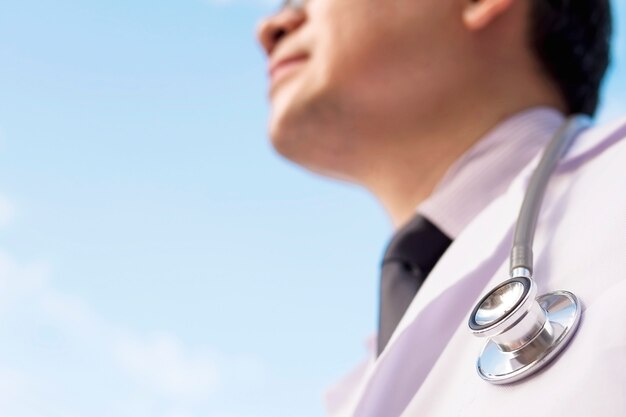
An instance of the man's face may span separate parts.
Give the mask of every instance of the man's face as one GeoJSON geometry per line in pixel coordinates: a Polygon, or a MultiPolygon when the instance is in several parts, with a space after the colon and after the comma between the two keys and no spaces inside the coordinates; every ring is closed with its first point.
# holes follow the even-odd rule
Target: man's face
{"type": "Polygon", "coordinates": [[[429,115],[441,110],[448,92],[458,88],[462,49],[461,0],[308,0],[301,9],[285,8],[262,22],[258,30],[258,37],[268,56],[268,63],[271,71],[269,93],[271,103],[270,134],[274,147],[286,157],[313,170],[340,177],[352,177],[354,170],[367,164],[394,140],[401,140],[402,133],[417,123],[428,123],[429,115]]]}

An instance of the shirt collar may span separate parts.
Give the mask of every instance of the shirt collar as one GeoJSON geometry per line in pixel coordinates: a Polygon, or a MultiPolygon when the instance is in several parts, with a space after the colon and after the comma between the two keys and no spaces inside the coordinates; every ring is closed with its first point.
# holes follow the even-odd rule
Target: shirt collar
{"type": "Polygon", "coordinates": [[[448,170],[431,195],[417,207],[417,211],[427,217],[452,239],[456,238],[471,220],[496,198],[505,192],[512,181],[534,157],[538,155],[565,120],[564,115],[555,109],[547,107],[536,107],[516,114],[497,125],[459,158],[448,170]]]}

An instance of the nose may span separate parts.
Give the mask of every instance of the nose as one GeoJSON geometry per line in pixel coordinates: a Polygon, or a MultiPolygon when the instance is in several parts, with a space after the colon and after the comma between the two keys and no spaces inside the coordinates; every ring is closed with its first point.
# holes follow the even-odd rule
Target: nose
{"type": "Polygon", "coordinates": [[[306,15],[304,9],[298,8],[285,7],[275,14],[264,19],[257,25],[257,36],[258,40],[269,57],[279,43],[287,36],[299,28],[306,21],[306,15]]]}

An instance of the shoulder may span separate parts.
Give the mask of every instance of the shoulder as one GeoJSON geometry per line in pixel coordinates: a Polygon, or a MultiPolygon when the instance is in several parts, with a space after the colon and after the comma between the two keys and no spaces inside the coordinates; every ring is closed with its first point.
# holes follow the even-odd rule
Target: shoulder
{"type": "Polygon", "coordinates": [[[577,246],[587,244],[597,238],[603,239],[598,248],[603,250],[612,241],[607,236],[613,236],[626,246],[626,116],[611,123],[592,127],[583,133],[577,140],[554,175],[552,192],[548,199],[548,215],[552,219],[547,223],[559,226],[568,237],[568,241],[577,246]]]}
{"type": "Polygon", "coordinates": [[[602,232],[613,233],[617,232],[616,223],[623,223],[624,227],[621,231],[626,244],[626,116],[611,123],[590,128],[579,137],[557,169],[553,177],[552,195],[548,199],[556,200],[558,209],[553,223],[565,223],[565,230],[574,237],[593,228],[597,234],[602,232]],[[570,218],[578,223],[566,222],[570,218]]]}
{"type": "MultiPolygon", "coordinates": [[[[623,255],[626,251],[626,117],[614,122],[589,129],[580,138],[581,143],[576,147],[555,176],[555,185],[547,207],[544,226],[540,230],[542,250],[537,259],[538,269],[544,276],[546,287],[571,289],[575,293],[580,295],[588,312],[586,321],[595,322],[600,330],[606,328],[601,324],[604,316],[612,314],[616,317],[626,318],[626,303],[619,303],[614,294],[626,293],[626,259],[623,255]]],[[[617,332],[620,336],[626,340],[626,332],[617,332]]],[[[591,331],[596,325],[588,325],[586,332],[591,331]]]]}
{"type": "Polygon", "coordinates": [[[626,157],[626,116],[625,116],[608,123],[596,125],[582,133],[568,152],[558,170],[557,173],[575,170],[584,166],[598,164],[598,159],[605,163],[626,157]]]}

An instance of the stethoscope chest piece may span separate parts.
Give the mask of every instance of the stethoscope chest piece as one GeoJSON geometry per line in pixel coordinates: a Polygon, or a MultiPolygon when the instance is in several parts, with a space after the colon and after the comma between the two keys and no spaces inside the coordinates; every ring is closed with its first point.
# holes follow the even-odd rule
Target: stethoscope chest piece
{"type": "Polygon", "coordinates": [[[494,384],[506,384],[518,381],[540,370],[559,354],[566,346],[575,333],[581,318],[581,306],[576,296],[570,292],[558,291],[546,294],[536,298],[536,285],[530,277],[520,276],[501,283],[478,302],[469,319],[470,330],[477,336],[489,338],[477,361],[477,370],[482,379],[494,384]]]}
{"type": "Polygon", "coordinates": [[[469,328],[474,335],[488,339],[477,361],[477,369],[480,376],[489,383],[504,384],[518,381],[538,371],[561,353],[575,333],[581,318],[581,306],[576,296],[570,292],[558,291],[537,297],[537,288],[532,278],[533,264],[533,242],[542,202],[551,175],[560,159],[564,155],[576,136],[591,123],[585,115],[573,115],[561,128],[547,146],[529,181],[528,189],[521,208],[515,230],[509,268],[511,278],[497,286],[478,302],[469,319],[469,328]]]}

